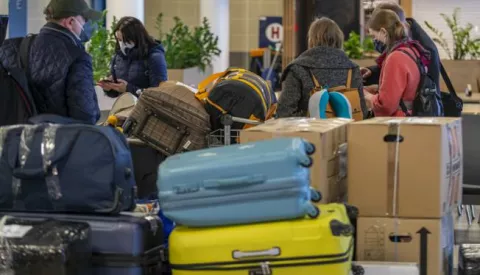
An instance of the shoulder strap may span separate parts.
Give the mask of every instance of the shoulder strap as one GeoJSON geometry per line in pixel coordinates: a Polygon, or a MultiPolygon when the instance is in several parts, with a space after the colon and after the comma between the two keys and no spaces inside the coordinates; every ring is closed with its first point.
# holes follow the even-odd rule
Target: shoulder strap
{"type": "Polygon", "coordinates": [[[352,69],[349,69],[348,72],[346,86],[346,88],[351,88],[352,74],[352,69]]]}
{"type": "Polygon", "coordinates": [[[321,86],[313,73],[312,70],[309,69],[310,74],[315,87],[316,88],[321,88],[321,86]]]}
{"type": "MultiPolygon", "coordinates": [[[[424,80],[424,72],[421,67],[422,66],[419,61],[419,56],[414,57],[413,55],[406,51],[401,49],[398,50],[409,56],[414,62],[415,62],[420,73],[420,80],[419,87],[417,88],[417,92],[418,90],[422,84],[424,80]]],[[[404,99],[400,99],[400,107],[405,114],[406,116],[410,116],[408,109],[403,100],[404,99]]]]}
{"type": "Polygon", "coordinates": [[[20,61],[21,68],[28,72],[29,68],[29,56],[31,47],[37,35],[33,34],[28,34],[22,41],[20,45],[20,49],[19,53],[20,61]]]}
{"type": "Polygon", "coordinates": [[[418,66],[420,71],[423,75],[423,71],[420,67],[420,66],[418,58],[420,57],[417,56],[415,57],[410,53],[404,50],[400,49],[398,50],[401,52],[402,52],[411,58],[417,65],[417,68],[418,66]]]}
{"type": "Polygon", "coordinates": [[[458,98],[458,96],[448,75],[442,63],[440,61],[440,70],[442,77],[443,78],[446,85],[451,95],[455,97],[456,98],[458,98]]]}

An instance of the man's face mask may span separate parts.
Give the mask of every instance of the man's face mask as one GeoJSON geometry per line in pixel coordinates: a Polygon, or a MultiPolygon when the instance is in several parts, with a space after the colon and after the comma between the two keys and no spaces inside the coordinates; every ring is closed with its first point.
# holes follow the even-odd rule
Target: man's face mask
{"type": "Polygon", "coordinates": [[[127,55],[127,51],[135,47],[135,44],[131,43],[126,43],[123,41],[119,41],[119,45],[121,52],[125,55],[127,55]]]}
{"type": "Polygon", "coordinates": [[[88,42],[91,38],[93,31],[93,27],[90,21],[86,22],[82,27],[82,25],[75,17],[74,19],[77,23],[81,29],[80,35],[75,33],[73,34],[78,38],[81,43],[84,43],[88,42]]]}

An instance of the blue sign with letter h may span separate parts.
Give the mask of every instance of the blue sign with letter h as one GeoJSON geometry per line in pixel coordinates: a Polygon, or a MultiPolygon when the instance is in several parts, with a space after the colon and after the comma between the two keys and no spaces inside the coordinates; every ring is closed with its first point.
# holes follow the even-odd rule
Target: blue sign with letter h
{"type": "Polygon", "coordinates": [[[18,37],[22,37],[26,36],[27,32],[27,17],[28,19],[27,12],[27,0],[9,0],[9,38],[18,37]]]}

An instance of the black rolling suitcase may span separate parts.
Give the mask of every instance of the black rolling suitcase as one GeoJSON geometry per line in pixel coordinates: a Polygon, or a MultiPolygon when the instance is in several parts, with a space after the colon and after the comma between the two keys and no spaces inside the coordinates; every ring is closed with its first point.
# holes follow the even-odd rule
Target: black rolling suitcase
{"type": "Polygon", "coordinates": [[[116,216],[70,215],[58,214],[28,213],[3,213],[5,214],[23,218],[42,220],[52,218],[67,221],[87,222],[91,227],[92,253],[92,272],[87,274],[98,275],[159,275],[168,274],[168,265],[166,264],[166,253],[163,246],[164,241],[162,224],[158,216],[133,213],[123,214],[116,216]]]}
{"type": "Polygon", "coordinates": [[[461,244],[459,252],[459,275],[476,275],[480,274],[480,244],[461,244]]]}
{"type": "Polygon", "coordinates": [[[165,160],[165,155],[142,141],[135,139],[128,139],[128,141],[131,151],[134,169],[134,173],[137,189],[137,199],[157,199],[157,181],[158,169],[161,162],[165,160]]]}
{"type": "Polygon", "coordinates": [[[37,220],[9,217],[1,221],[0,254],[0,274],[5,275],[54,275],[79,275],[90,274],[91,270],[91,233],[89,223],[64,221],[49,219],[41,221],[37,220]]]}

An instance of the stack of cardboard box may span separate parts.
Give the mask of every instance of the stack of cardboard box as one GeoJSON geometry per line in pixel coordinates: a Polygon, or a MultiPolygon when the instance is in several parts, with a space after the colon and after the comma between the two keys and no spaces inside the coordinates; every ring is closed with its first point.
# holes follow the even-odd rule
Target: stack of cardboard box
{"type": "Polygon", "coordinates": [[[245,143],[281,137],[300,137],[305,139],[315,145],[316,151],[312,157],[313,161],[313,165],[311,169],[311,186],[321,193],[323,198],[321,203],[340,202],[345,201],[347,188],[346,159],[346,148],[347,126],[352,120],[342,119],[332,119],[322,120],[303,118],[287,118],[269,121],[261,125],[240,132],[240,142],[245,143]]]}
{"type": "Polygon", "coordinates": [[[463,168],[462,126],[459,118],[376,118],[350,124],[348,132],[348,201],[359,208],[360,214],[357,224],[357,261],[367,261],[418,262],[422,275],[452,274],[453,268],[453,226],[452,208],[461,201],[463,168]]]}

